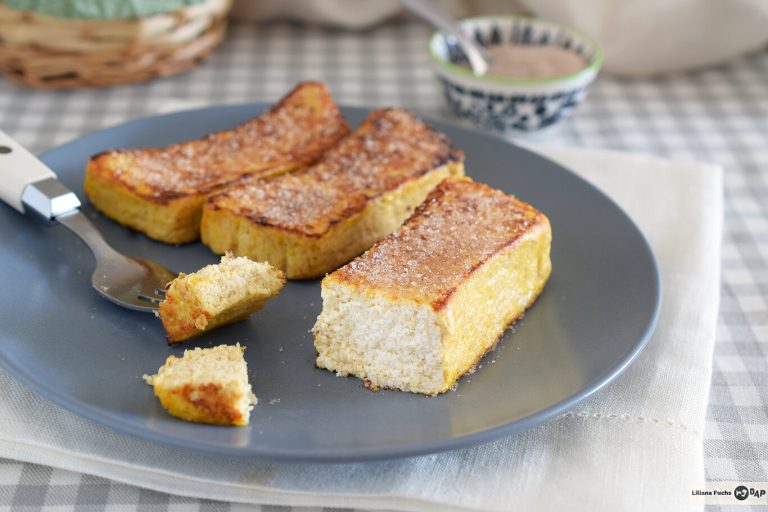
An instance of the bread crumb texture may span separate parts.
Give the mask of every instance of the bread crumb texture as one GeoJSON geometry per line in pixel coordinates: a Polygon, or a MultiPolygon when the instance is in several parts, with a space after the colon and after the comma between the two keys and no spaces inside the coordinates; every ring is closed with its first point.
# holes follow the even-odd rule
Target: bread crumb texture
{"type": "Polygon", "coordinates": [[[520,318],[541,292],[550,274],[551,227],[547,218],[531,206],[509,195],[466,178],[447,178],[435,189],[402,227],[361,256],[327,277],[322,282],[323,309],[313,330],[318,366],[334,371],[339,375],[356,375],[373,388],[389,388],[432,395],[449,390],[460,376],[474,368],[483,355],[494,347],[506,328],[520,318]]]}
{"type": "Polygon", "coordinates": [[[264,262],[256,262],[244,257],[234,257],[230,254],[225,254],[219,264],[209,265],[192,274],[180,274],[168,287],[165,300],[159,305],[158,313],[170,343],[182,341],[216,327],[244,319],[263,307],[268,299],[278,294],[285,284],[285,277],[281,271],[264,262]]]}
{"type": "Polygon", "coordinates": [[[144,380],[152,386],[163,407],[172,415],[186,421],[222,425],[244,426],[248,424],[250,411],[257,402],[257,398],[253,393],[247,377],[247,365],[243,356],[244,347],[238,344],[234,345],[222,345],[205,349],[197,348],[185,351],[182,357],[171,355],[154,376],[144,375],[144,380]]]}

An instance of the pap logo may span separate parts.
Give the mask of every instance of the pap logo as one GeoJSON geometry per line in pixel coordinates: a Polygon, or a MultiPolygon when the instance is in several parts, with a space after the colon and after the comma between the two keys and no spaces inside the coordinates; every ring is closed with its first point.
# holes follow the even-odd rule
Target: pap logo
{"type": "Polygon", "coordinates": [[[746,500],[749,497],[757,498],[761,498],[765,496],[767,490],[763,489],[748,488],[743,485],[738,485],[734,490],[734,496],[737,500],[742,501],[746,500]]]}

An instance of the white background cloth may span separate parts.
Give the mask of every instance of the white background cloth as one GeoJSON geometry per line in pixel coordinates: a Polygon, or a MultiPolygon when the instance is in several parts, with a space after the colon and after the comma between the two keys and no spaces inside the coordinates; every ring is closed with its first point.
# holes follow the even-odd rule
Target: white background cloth
{"type": "Polygon", "coordinates": [[[248,503],[406,510],[600,510],[700,510],[703,504],[690,498],[691,489],[703,486],[702,434],[710,380],[719,291],[719,257],[722,220],[722,179],[720,167],[585,150],[540,149],[543,153],[567,165],[608,193],[636,220],[654,248],[662,271],[664,304],[656,333],[636,362],[612,384],[564,416],[529,431],[473,448],[402,460],[364,464],[330,465],[273,464],[211,457],[160,446],[101,427],[47,403],[0,372],[0,456],[80,471],[171,493],[248,503]]]}
{"type": "MultiPolygon", "coordinates": [[[[604,70],[623,75],[650,75],[705,66],[725,61],[746,52],[759,49],[768,43],[768,2],[761,0],[658,0],[633,1],[599,0],[432,0],[434,4],[454,18],[490,14],[526,13],[578,28],[595,38],[605,50],[604,70]]],[[[239,20],[292,19],[351,28],[364,28],[387,19],[401,12],[398,1],[390,0],[259,0],[235,0],[234,15],[239,20]]]]}
{"type": "Polygon", "coordinates": [[[768,2],[761,0],[659,0],[632,1],[597,0],[521,0],[537,16],[580,28],[597,40],[605,51],[604,69],[612,73],[627,75],[648,75],[701,67],[726,61],[746,52],[763,48],[768,40],[768,2]]]}

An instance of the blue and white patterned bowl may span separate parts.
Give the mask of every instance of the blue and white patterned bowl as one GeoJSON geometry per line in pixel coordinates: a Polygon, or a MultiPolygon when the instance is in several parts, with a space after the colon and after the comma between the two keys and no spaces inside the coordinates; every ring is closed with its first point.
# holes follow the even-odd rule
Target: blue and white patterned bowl
{"type": "Polygon", "coordinates": [[[575,52],[585,58],[587,66],[578,72],[546,79],[519,79],[490,75],[478,77],[460,64],[465,58],[463,51],[453,37],[438,32],[433,35],[429,43],[429,50],[449,106],[457,115],[471,120],[479,126],[505,134],[531,132],[549,127],[568,116],[584,98],[602,63],[602,50],[594,40],[574,29],[543,20],[520,16],[488,16],[464,19],[460,23],[462,28],[484,46],[507,44],[555,46],[575,52]]]}

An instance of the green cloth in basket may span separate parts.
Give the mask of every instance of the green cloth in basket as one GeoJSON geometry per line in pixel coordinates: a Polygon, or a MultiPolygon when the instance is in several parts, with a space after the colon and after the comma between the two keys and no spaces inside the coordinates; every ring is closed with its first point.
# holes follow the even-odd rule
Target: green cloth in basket
{"type": "Polygon", "coordinates": [[[195,4],[202,3],[206,0],[1,0],[5,4],[14,9],[22,11],[30,11],[55,17],[73,19],[110,19],[137,18],[172,11],[195,4]]]}

